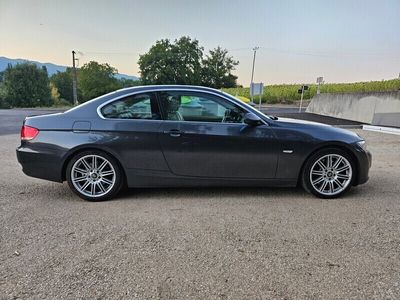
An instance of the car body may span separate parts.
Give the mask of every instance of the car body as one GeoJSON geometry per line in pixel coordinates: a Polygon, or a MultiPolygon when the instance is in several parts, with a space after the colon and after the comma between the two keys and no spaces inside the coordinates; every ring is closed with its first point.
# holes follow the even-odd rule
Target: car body
{"type": "Polygon", "coordinates": [[[124,184],[130,187],[265,186],[295,186],[300,182],[305,188],[318,196],[327,198],[339,196],[352,186],[364,183],[368,180],[368,173],[371,163],[371,155],[366,149],[364,140],[353,132],[317,123],[266,116],[258,110],[223,92],[209,88],[193,86],[166,85],[162,86],[145,86],[122,89],[102,96],[82,104],[63,113],[29,117],[24,120],[21,144],[17,149],[17,157],[26,175],[58,182],[68,181],[72,189],[80,196],[88,200],[103,200],[114,196],[124,184]],[[315,155],[320,153],[334,156],[326,156],[320,165],[334,165],[335,161],[343,164],[347,161],[349,165],[347,170],[337,174],[337,188],[342,185],[343,190],[325,194],[312,191],[307,183],[307,177],[312,181],[312,172],[326,179],[328,174],[331,181],[326,182],[326,190],[333,181],[333,168],[318,169],[318,163],[304,176],[304,171],[315,155]],[[90,178],[90,184],[94,185],[94,194],[102,187],[97,185],[94,177],[101,176],[95,165],[96,158],[110,162],[107,173],[114,173],[118,186],[111,194],[90,195],[93,191],[78,192],[72,182],[81,178],[90,178]],[[86,166],[89,159],[93,160],[93,165],[86,166]],[[351,178],[342,182],[339,176],[351,178]],[[82,161],[82,152],[86,155],[82,161]],[[91,153],[96,153],[91,159],[91,153]],[[29,130],[33,131],[29,137],[29,130]]]}

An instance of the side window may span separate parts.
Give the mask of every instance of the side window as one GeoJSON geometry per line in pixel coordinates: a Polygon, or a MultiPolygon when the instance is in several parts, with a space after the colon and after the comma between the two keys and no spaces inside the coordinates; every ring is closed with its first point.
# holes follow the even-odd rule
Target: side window
{"type": "Polygon", "coordinates": [[[130,96],[117,100],[104,106],[101,110],[102,115],[106,118],[129,119],[151,119],[156,120],[161,119],[160,113],[158,107],[156,97],[154,93],[144,93],[130,96]]]}
{"type": "Polygon", "coordinates": [[[159,92],[160,100],[162,104],[163,110],[167,120],[184,121],[220,122],[221,123],[242,123],[246,112],[241,108],[230,102],[219,97],[203,93],[185,92],[176,92],[172,91],[170,92],[159,92]]]}

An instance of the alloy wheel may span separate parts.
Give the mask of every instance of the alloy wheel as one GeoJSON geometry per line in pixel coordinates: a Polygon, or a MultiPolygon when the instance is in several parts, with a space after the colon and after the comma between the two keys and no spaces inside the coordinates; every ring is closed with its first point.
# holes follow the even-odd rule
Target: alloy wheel
{"type": "Polygon", "coordinates": [[[330,154],[320,157],[312,166],[310,172],[310,181],[313,188],[319,193],[326,196],[333,196],[338,194],[345,190],[348,187],[352,180],[352,175],[353,171],[350,162],[346,158],[341,155],[337,154],[330,154]]]}
{"type": "Polygon", "coordinates": [[[116,173],[112,164],[104,157],[97,155],[86,155],[77,160],[72,167],[71,172],[71,180],[73,185],[79,193],[89,197],[100,197],[108,194],[115,184],[116,180],[116,173]]]}

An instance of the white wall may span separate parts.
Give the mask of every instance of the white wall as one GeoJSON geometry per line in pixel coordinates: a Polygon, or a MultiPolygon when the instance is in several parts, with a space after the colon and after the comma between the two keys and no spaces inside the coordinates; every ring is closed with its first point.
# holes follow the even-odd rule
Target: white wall
{"type": "Polygon", "coordinates": [[[359,93],[342,93],[324,94],[316,95],[312,100],[310,104],[307,108],[306,112],[324,115],[366,123],[379,125],[394,126],[400,126],[400,91],[396,92],[381,92],[359,93]]]}

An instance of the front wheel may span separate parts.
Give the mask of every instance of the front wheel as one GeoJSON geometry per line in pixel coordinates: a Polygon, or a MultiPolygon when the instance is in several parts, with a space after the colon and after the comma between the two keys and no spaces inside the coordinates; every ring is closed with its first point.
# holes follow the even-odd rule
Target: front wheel
{"type": "Polygon", "coordinates": [[[321,198],[335,198],[340,196],[347,192],[351,188],[355,174],[355,166],[352,157],[342,150],[334,148],[329,149],[323,149],[317,152],[308,159],[303,170],[302,177],[302,185],[305,190],[321,198]]]}
{"type": "Polygon", "coordinates": [[[96,151],[84,151],[74,156],[68,164],[66,174],[67,181],[73,192],[83,199],[90,201],[101,201],[110,199],[116,195],[120,190],[123,184],[123,174],[119,165],[115,159],[109,155],[100,151],[94,150],[96,151]]]}

